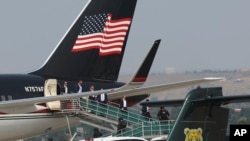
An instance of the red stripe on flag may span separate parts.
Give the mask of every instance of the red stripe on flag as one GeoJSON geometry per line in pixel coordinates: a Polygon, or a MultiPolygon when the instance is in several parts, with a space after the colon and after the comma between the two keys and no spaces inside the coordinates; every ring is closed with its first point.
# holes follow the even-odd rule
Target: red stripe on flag
{"type": "Polygon", "coordinates": [[[130,18],[124,18],[116,20],[111,20],[111,14],[109,14],[102,32],[89,34],[85,35],[79,35],[72,49],[72,52],[78,52],[93,49],[99,49],[99,55],[104,56],[114,54],[121,54],[124,40],[125,40],[126,34],[127,32],[132,19],[130,18]]]}

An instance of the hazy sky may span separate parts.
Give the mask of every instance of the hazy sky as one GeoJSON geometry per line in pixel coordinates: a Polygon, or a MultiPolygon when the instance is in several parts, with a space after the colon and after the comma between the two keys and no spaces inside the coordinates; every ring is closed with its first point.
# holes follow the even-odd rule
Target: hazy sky
{"type": "MultiPolygon", "coordinates": [[[[123,62],[121,70],[121,73],[133,73],[137,68],[145,55],[156,39],[163,39],[153,65],[151,72],[163,72],[170,67],[179,72],[188,71],[209,69],[216,70],[250,68],[250,7],[250,0],[209,0],[205,1],[197,0],[138,0],[123,62]]],[[[0,66],[0,73],[22,73],[34,70],[41,66],[50,54],[88,0],[1,0],[0,3],[0,66]]]]}

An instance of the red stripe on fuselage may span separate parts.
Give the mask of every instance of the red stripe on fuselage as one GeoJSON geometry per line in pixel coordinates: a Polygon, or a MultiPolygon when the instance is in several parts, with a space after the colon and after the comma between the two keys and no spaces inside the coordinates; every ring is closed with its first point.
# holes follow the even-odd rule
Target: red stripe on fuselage
{"type": "Polygon", "coordinates": [[[48,113],[59,112],[57,111],[53,111],[48,109],[44,109],[42,110],[38,110],[30,113],[48,113]]]}
{"type": "Polygon", "coordinates": [[[133,80],[133,82],[145,82],[146,81],[146,77],[135,77],[133,80]]]}

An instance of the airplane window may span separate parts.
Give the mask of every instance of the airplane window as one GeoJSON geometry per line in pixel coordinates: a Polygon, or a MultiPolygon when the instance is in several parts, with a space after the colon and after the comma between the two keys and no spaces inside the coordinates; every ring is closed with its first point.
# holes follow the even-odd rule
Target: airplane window
{"type": "Polygon", "coordinates": [[[6,101],[5,96],[1,96],[1,101],[6,101]]]}
{"type": "Polygon", "coordinates": [[[8,100],[12,100],[12,96],[10,95],[8,95],[8,100]]]}

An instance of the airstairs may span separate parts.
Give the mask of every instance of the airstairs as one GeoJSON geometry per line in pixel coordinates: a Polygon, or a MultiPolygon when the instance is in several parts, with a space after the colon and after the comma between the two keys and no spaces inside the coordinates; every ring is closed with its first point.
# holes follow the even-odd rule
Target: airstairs
{"type": "MultiPolygon", "coordinates": [[[[138,110],[137,111],[130,108],[126,111],[123,111],[119,109],[116,105],[112,104],[107,104],[107,105],[99,103],[95,101],[91,101],[87,99],[81,98],[80,100],[76,100],[72,101],[62,108],[62,112],[69,112],[69,110],[76,114],[77,117],[81,118],[80,122],[102,129],[106,130],[112,133],[112,136],[132,136],[137,137],[152,138],[156,136],[167,134],[169,133],[173,125],[174,121],[168,120],[170,121],[159,121],[159,120],[142,116],[138,110]],[[127,124],[126,128],[122,130],[119,134],[117,134],[116,129],[114,129],[112,125],[118,126],[118,119],[122,117],[124,121],[125,120],[127,124]]],[[[64,105],[66,104],[61,104],[64,105]]]]}

